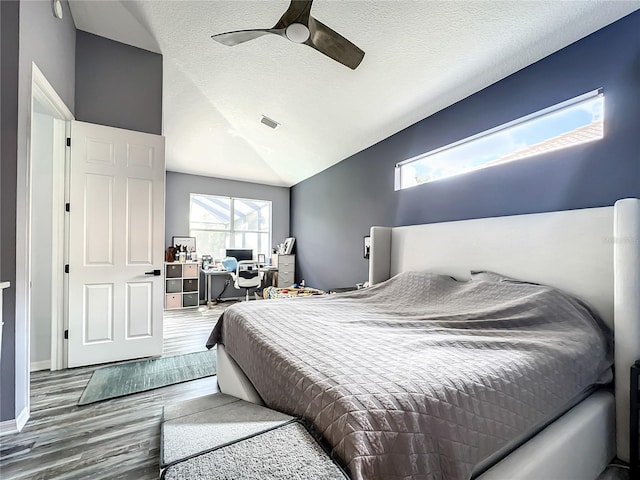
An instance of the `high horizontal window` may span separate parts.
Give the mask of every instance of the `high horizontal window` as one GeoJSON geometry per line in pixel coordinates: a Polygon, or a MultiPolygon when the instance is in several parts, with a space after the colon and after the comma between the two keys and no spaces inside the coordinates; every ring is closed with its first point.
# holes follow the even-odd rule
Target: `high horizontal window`
{"type": "Polygon", "coordinates": [[[603,138],[604,96],[602,88],[569,100],[484,132],[396,164],[395,173],[395,189],[398,190],[457,175],[518,160],[596,140],[603,138]]]}
{"type": "Polygon", "coordinates": [[[255,259],[259,253],[270,257],[271,237],[271,201],[258,200],[198,194],[190,194],[190,236],[195,237],[198,254],[208,254],[217,259],[225,258],[225,249],[252,249],[255,259]]]}

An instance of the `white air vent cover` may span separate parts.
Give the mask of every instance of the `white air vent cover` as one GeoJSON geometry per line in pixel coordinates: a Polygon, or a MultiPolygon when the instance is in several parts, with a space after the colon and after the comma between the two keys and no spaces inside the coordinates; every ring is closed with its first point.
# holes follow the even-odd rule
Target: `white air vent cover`
{"type": "Polygon", "coordinates": [[[260,122],[265,125],[273,129],[276,129],[280,124],[277,122],[263,115],[262,115],[260,119],[260,122]]]}

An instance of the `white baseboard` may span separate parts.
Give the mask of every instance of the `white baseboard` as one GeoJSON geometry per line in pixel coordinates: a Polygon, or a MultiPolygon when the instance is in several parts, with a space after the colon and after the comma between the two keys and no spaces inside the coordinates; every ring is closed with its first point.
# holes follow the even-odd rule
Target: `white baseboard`
{"type": "Polygon", "coordinates": [[[25,425],[28,420],[29,416],[29,411],[26,406],[21,412],[15,419],[11,419],[0,422],[0,437],[3,436],[20,432],[25,425]]]}
{"type": "Polygon", "coordinates": [[[49,370],[51,369],[51,361],[49,360],[42,360],[44,361],[31,362],[30,365],[30,371],[32,372],[36,371],[49,370]]]}
{"type": "Polygon", "coordinates": [[[29,407],[25,407],[18,416],[16,420],[17,427],[17,431],[20,432],[27,422],[30,416],[30,414],[29,407]]]}

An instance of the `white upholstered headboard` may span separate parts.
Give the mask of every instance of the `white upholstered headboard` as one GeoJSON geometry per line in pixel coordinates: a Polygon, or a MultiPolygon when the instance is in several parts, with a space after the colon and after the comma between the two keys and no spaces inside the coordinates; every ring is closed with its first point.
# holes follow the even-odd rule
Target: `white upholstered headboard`
{"type": "Polygon", "coordinates": [[[401,272],[451,269],[488,270],[519,279],[550,285],[564,290],[589,303],[615,331],[617,456],[627,461],[629,456],[629,368],[640,356],[640,199],[625,199],[617,202],[614,207],[608,207],[480,219],[401,227],[372,227],[369,274],[370,285],[380,283],[401,272]]]}

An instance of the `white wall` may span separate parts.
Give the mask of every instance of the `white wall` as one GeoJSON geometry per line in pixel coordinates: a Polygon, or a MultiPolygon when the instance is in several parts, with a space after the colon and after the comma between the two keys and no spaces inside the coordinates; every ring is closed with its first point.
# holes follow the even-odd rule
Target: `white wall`
{"type": "Polygon", "coordinates": [[[31,160],[32,201],[31,262],[31,306],[30,351],[31,370],[50,368],[51,348],[52,275],[51,261],[52,257],[52,209],[51,200],[53,196],[53,118],[47,114],[35,113],[32,122],[32,138],[35,140],[32,145],[31,160]]]}

